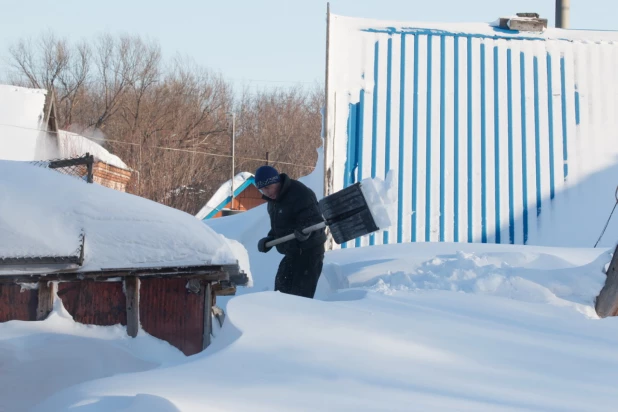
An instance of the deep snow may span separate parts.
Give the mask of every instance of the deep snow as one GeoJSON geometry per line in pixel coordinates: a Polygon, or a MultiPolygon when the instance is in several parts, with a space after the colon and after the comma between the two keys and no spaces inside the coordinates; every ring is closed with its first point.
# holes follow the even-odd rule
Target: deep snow
{"type": "MultiPolygon", "coordinates": [[[[245,249],[236,242],[225,238],[213,231],[190,215],[183,212],[140,197],[117,191],[95,184],[88,184],[76,178],[25,162],[0,161],[0,245],[0,257],[74,256],[80,244],[80,234],[86,234],[83,271],[120,268],[216,264],[235,264],[237,260],[250,277],[250,270],[245,264],[248,260],[245,249]]],[[[0,274],[8,272],[0,268],[0,274]]]]}
{"type": "MultiPolygon", "coordinates": [[[[227,304],[227,321],[208,350],[187,359],[174,348],[143,333],[135,340],[126,337],[120,327],[93,327],[74,324],[60,308],[44,322],[10,322],[0,325],[0,346],[4,348],[0,364],[8,365],[12,383],[33,379],[47,383],[47,391],[33,393],[24,387],[4,388],[8,397],[0,395],[0,410],[38,404],[36,411],[176,410],[369,410],[572,411],[611,410],[618,399],[614,386],[618,368],[616,318],[597,320],[591,306],[610,255],[605,249],[569,249],[495,245],[467,245],[463,250],[456,244],[406,244],[329,252],[317,299],[310,300],[269,291],[234,297],[227,304]],[[39,368],[41,363],[51,366],[45,372],[39,368]]],[[[272,274],[254,269],[255,280],[272,280],[272,274]]]]}
{"type": "MultiPolygon", "coordinates": [[[[599,249],[565,247],[589,243],[604,204],[588,205],[587,187],[596,193],[606,175],[602,172],[579,192],[557,193],[569,197],[568,202],[555,202],[556,216],[563,215],[568,222],[561,231],[545,231],[536,242],[560,247],[449,243],[386,245],[328,252],[314,301],[273,292],[274,277],[280,257],[274,250],[265,255],[256,251],[257,240],[268,232],[269,224],[264,205],[239,215],[203,222],[138,199],[128,200],[111,190],[63,180],[62,190],[53,191],[42,182],[33,192],[19,193],[10,179],[0,180],[0,188],[11,194],[0,199],[0,246],[21,253],[31,250],[64,253],[72,248],[76,234],[85,226],[87,234],[95,229],[106,239],[123,227],[136,236],[120,250],[97,238],[93,244],[106,261],[88,260],[97,268],[118,256],[133,264],[155,260],[178,263],[187,257],[218,255],[213,248],[191,249],[197,238],[209,245],[214,238],[228,259],[232,255],[253,273],[253,287],[237,289],[238,297],[219,297],[216,302],[227,310],[224,328],[215,327],[213,344],[205,351],[190,357],[141,331],[136,339],[128,338],[122,326],[101,327],[76,324],[58,302],[50,318],[39,322],[12,321],[0,324],[0,411],[154,411],[248,410],[263,411],[328,410],[567,411],[614,410],[618,400],[615,383],[618,378],[618,319],[597,319],[592,305],[606,278],[603,272],[611,258],[611,235],[599,249]],[[56,196],[68,198],[73,185],[80,184],[80,201],[61,205],[56,196]],[[24,233],[50,233],[50,242],[36,235],[24,237],[24,233]],[[48,213],[39,200],[60,213],[48,213]],[[225,247],[216,232],[229,239],[225,247]],[[578,223],[571,216],[587,217],[578,223]]],[[[47,171],[9,167],[0,161],[0,176],[10,170],[21,184],[42,178],[47,171]]],[[[315,172],[303,179],[319,195],[323,192],[323,158],[320,150],[315,172]]],[[[451,30],[482,30],[478,26],[447,26],[451,30]]],[[[552,38],[565,33],[548,30],[543,36],[552,38]]],[[[555,222],[540,221],[540,227],[557,227],[555,222]]]]}

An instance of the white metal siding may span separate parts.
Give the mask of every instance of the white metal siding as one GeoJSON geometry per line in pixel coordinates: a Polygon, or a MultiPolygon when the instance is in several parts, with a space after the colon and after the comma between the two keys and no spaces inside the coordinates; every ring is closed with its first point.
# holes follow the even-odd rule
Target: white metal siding
{"type": "MultiPolygon", "coordinates": [[[[365,85],[347,100],[332,76],[329,87],[329,109],[349,113],[345,136],[337,132],[335,116],[329,116],[331,145],[331,192],[367,177],[384,177],[389,169],[398,179],[398,215],[392,231],[347,243],[344,247],[374,244],[420,241],[523,243],[537,230],[537,215],[550,212],[550,202],[573,176],[583,178],[593,161],[613,155],[606,149],[616,137],[615,128],[617,46],[611,42],[590,43],[529,37],[492,36],[409,28],[401,29],[359,29],[350,36],[361,36],[361,69],[356,68],[365,85]],[[333,158],[346,152],[346,164],[338,163],[333,158]],[[351,153],[355,144],[361,147],[357,161],[351,153]]],[[[338,60],[332,56],[330,70],[335,73],[338,60]]]]}

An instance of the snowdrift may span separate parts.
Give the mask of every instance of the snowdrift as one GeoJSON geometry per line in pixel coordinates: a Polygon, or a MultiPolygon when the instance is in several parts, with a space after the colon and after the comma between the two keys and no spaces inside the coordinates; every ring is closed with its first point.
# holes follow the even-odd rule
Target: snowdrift
{"type": "MultiPolygon", "coordinates": [[[[55,363],[58,374],[49,392],[26,396],[26,387],[5,388],[6,397],[0,395],[0,406],[35,405],[34,411],[69,410],[100,411],[125,408],[140,411],[155,409],[174,411],[225,410],[287,411],[292,410],[389,410],[400,411],[455,410],[486,411],[563,410],[573,411],[610,410],[618,399],[613,383],[618,376],[618,357],[615,352],[618,330],[615,318],[595,319],[591,305],[595,289],[602,283],[602,269],[609,259],[608,250],[471,245],[463,251],[455,244],[410,245],[370,247],[329,253],[319,292],[321,299],[308,300],[269,291],[236,296],[227,303],[227,320],[207,351],[181,361],[176,350],[142,334],[133,342],[115,328],[88,328],[70,323],[59,308],[48,321],[33,323],[10,322],[0,326],[0,345],[15,382],[24,382],[35,367],[23,359],[51,362],[44,348],[56,348],[65,360],[88,358],[88,348],[99,348],[98,362],[84,361],[91,367],[87,373],[74,362],[55,363]],[[123,367],[106,361],[123,351],[123,367]],[[342,282],[336,292],[330,285],[335,278],[342,282]],[[70,356],[60,345],[74,349],[70,356]],[[34,350],[16,349],[25,345],[34,350]]],[[[256,281],[264,274],[254,270],[256,281]]]]}

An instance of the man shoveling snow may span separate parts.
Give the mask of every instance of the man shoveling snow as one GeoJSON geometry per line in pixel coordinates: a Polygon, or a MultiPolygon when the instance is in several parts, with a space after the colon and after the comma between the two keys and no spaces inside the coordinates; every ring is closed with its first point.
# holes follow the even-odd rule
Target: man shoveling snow
{"type": "Polygon", "coordinates": [[[264,199],[268,201],[267,209],[270,218],[271,228],[267,236],[258,241],[258,250],[266,254],[272,247],[265,244],[286,235],[294,234],[294,239],[276,245],[277,251],[285,256],[280,262],[275,281],[274,290],[280,292],[309,298],[313,298],[322,269],[325,250],[326,235],[324,227],[306,234],[301,231],[305,228],[323,222],[316,195],[310,188],[269,166],[262,166],[255,172],[255,185],[262,194],[264,199]]]}
{"type": "Polygon", "coordinates": [[[383,203],[389,198],[388,191],[373,179],[366,179],[323,198],[318,202],[315,194],[310,188],[269,166],[262,166],[256,170],[254,184],[268,202],[268,210],[271,226],[269,234],[258,242],[258,251],[265,253],[276,245],[279,252],[284,255],[275,278],[275,291],[313,298],[321,272],[324,257],[326,237],[325,226],[329,227],[331,236],[336,243],[340,244],[380,230],[384,230],[391,226],[390,215],[393,211],[383,203]]]}

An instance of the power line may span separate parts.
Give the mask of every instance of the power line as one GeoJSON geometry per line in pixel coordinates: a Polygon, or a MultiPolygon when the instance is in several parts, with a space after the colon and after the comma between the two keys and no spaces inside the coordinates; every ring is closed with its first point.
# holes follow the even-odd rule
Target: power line
{"type": "MultiPolygon", "coordinates": [[[[311,81],[307,80],[285,80],[263,79],[246,78],[230,77],[223,76],[223,79],[234,82],[244,83],[242,82],[253,83],[264,83],[287,84],[299,84],[318,85],[323,86],[323,80],[315,79],[311,81]]],[[[17,74],[21,74],[21,71],[17,69],[14,69],[12,64],[5,63],[0,60],[0,67],[3,66],[17,74]]],[[[90,79],[84,83],[89,84],[97,83],[99,81],[95,79],[90,79]]]]}
{"type": "Polygon", "coordinates": [[[298,84],[313,84],[318,85],[321,83],[318,81],[310,81],[292,80],[286,81],[288,80],[278,80],[258,79],[236,78],[227,77],[226,79],[233,81],[241,82],[245,82],[268,83],[275,83],[298,84]]]}
{"type": "MultiPolygon", "coordinates": [[[[135,146],[139,147],[140,149],[145,148],[150,148],[191,153],[200,154],[218,157],[232,158],[232,155],[214,153],[188,149],[175,148],[163,146],[157,146],[141,145],[137,143],[128,142],[105,138],[98,138],[81,136],[87,139],[95,141],[110,142],[135,146]]],[[[278,164],[295,166],[313,169],[316,167],[314,166],[305,165],[288,162],[279,161],[271,159],[263,159],[240,156],[235,156],[233,158],[245,160],[265,162],[269,162],[278,164]]],[[[21,126],[5,124],[0,124],[0,127],[10,127],[54,134],[59,134],[59,132],[49,131],[21,126]]]]}

